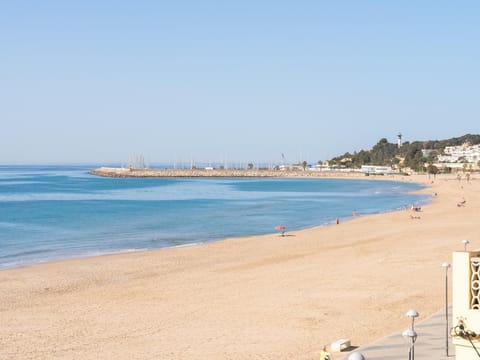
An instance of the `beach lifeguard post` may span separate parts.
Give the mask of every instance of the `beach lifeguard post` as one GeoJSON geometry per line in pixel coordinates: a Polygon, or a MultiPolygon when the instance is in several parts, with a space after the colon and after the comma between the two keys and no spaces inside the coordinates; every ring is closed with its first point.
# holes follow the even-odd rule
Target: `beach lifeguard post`
{"type": "Polygon", "coordinates": [[[451,330],[452,341],[455,347],[456,360],[469,360],[478,358],[477,351],[480,351],[480,251],[463,251],[453,253],[452,270],[452,318],[453,322],[451,330]]]}

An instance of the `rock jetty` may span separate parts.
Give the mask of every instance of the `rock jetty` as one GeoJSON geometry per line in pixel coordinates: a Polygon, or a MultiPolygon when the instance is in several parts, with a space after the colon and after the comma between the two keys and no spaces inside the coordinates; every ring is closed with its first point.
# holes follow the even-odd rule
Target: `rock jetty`
{"type": "Polygon", "coordinates": [[[103,167],[89,171],[90,174],[99,176],[108,177],[124,178],[131,177],[214,177],[274,177],[297,176],[306,176],[307,171],[298,170],[296,171],[288,171],[261,169],[140,169],[118,168],[103,167]]]}
{"type": "Polygon", "coordinates": [[[298,177],[333,177],[337,178],[342,177],[363,177],[364,173],[352,172],[326,171],[317,171],[297,169],[298,170],[281,170],[259,169],[138,169],[120,168],[103,167],[89,171],[90,174],[104,177],[123,178],[149,178],[182,177],[188,177],[192,178],[199,177],[237,177],[264,178],[268,177],[273,178],[298,177]]]}

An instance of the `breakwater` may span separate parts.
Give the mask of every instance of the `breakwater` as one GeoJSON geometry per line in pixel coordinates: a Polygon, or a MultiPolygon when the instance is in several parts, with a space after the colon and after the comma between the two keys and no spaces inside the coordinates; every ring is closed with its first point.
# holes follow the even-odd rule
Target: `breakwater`
{"type": "Polygon", "coordinates": [[[352,172],[345,173],[343,172],[326,171],[296,170],[279,170],[257,169],[136,169],[120,168],[103,167],[89,171],[90,174],[99,176],[108,177],[124,178],[133,177],[137,178],[172,177],[254,177],[258,178],[267,177],[273,178],[298,177],[346,177],[359,176],[363,177],[364,173],[352,172]]]}

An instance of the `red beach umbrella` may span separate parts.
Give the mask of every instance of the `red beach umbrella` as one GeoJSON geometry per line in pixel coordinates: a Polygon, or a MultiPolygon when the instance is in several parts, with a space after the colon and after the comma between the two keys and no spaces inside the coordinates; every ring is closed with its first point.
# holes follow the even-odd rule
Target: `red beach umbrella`
{"type": "Polygon", "coordinates": [[[282,225],[278,225],[274,227],[276,228],[274,229],[281,231],[281,235],[284,236],[285,232],[286,226],[282,225]]]}

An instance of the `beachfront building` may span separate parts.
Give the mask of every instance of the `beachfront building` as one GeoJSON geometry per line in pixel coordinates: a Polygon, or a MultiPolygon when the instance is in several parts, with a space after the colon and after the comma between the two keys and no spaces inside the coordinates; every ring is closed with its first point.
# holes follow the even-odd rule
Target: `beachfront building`
{"type": "Polygon", "coordinates": [[[336,172],[353,173],[357,173],[361,172],[361,170],[347,167],[344,165],[337,165],[319,164],[315,164],[317,165],[307,168],[308,171],[317,172],[336,172]]]}
{"type": "Polygon", "coordinates": [[[328,162],[323,162],[325,163],[319,163],[309,168],[310,171],[332,171],[332,169],[329,165],[328,162]]]}
{"type": "Polygon", "coordinates": [[[302,165],[296,164],[292,164],[286,165],[284,164],[279,166],[279,170],[284,171],[302,171],[304,170],[302,165]]]}
{"type": "Polygon", "coordinates": [[[391,174],[398,173],[398,171],[393,169],[391,166],[387,166],[367,165],[362,165],[361,167],[361,171],[366,174],[379,174],[377,175],[391,174]]]}
{"type": "Polygon", "coordinates": [[[456,360],[466,360],[477,359],[477,349],[480,349],[480,252],[463,251],[463,252],[453,252],[452,280],[453,300],[452,305],[453,315],[452,313],[453,324],[449,327],[455,348],[456,360]]]}
{"type": "Polygon", "coordinates": [[[463,168],[465,164],[470,167],[477,167],[480,160],[480,144],[472,145],[467,142],[462,145],[458,146],[449,146],[445,147],[443,155],[438,156],[436,167],[440,167],[463,168]]]}

